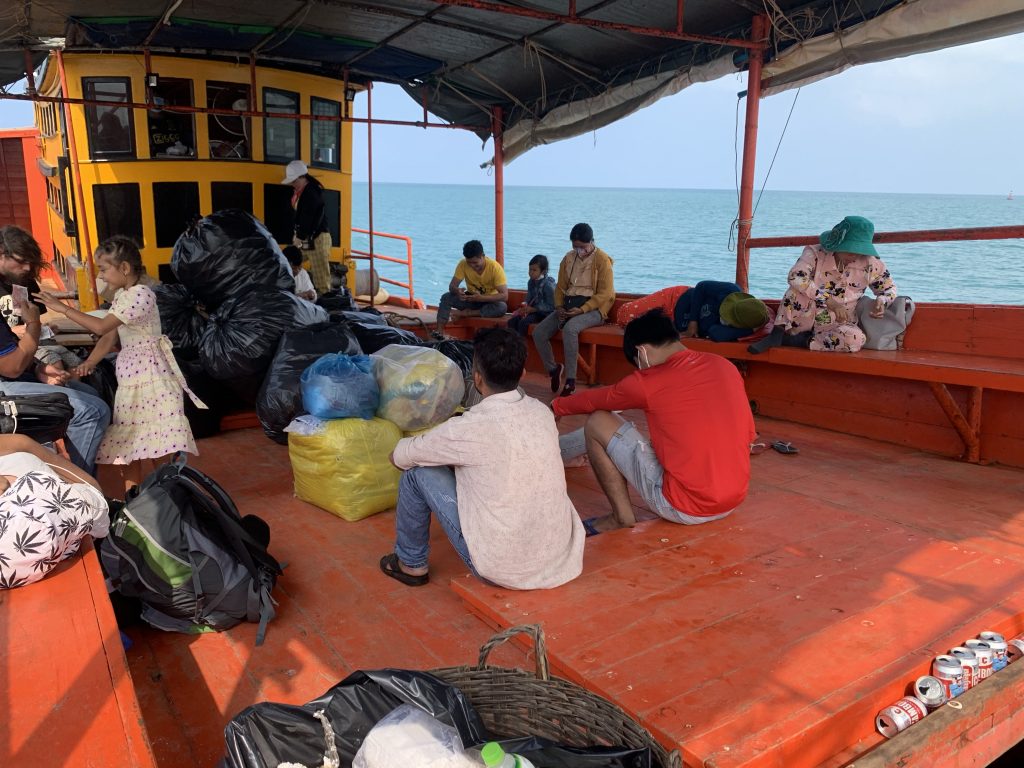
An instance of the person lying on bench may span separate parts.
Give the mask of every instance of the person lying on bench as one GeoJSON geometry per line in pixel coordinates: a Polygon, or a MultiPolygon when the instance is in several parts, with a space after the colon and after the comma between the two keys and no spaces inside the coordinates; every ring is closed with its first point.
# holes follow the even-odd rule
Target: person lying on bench
{"type": "Polygon", "coordinates": [[[771,335],[749,345],[748,349],[753,355],[781,345],[810,348],[819,351],[858,352],[866,341],[865,333],[857,324],[857,303],[869,287],[876,298],[870,317],[882,318],[886,308],[897,297],[897,288],[873,244],[874,226],[868,219],[858,216],[847,216],[831,230],[821,234],[818,245],[807,246],[789,274],[789,286],[781,302],[771,335]]]}
{"type": "Polygon", "coordinates": [[[21,434],[2,434],[0,438],[0,589],[8,589],[38,581],[60,562],[76,553],[83,537],[90,533],[94,539],[107,535],[109,526],[108,507],[96,481],[73,464],[21,434]]]}
{"type": "Polygon", "coordinates": [[[472,239],[463,245],[463,258],[457,266],[448,290],[439,301],[436,330],[431,334],[434,338],[443,339],[445,327],[451,317],[452,309],[460,310],[460,316],[480,316],[490,318],[502,317],[507,311],[508,292],[506,275],[502,266],[485,255],[482,243],[472,239]],[[464,280],[466,288],[460,287],[464,280]]]}
{"type": "Polygon", "coordinates": [[[509,328],[481,328],[474,340],[473,382],[484,398],[459,418],[453,418],[423,435],[400,440],[392,453],[392,463],[403,471],[396,508],[396,543],[393,551],[380,560],[380,569],[388,576],[412,587],[428,583],[429,527],[433,513],[461,558],[475,575],[509,589],[550,589],[572,580],[581,573],[585,531],[568,496],[554,417],[547,406],[517,390],[528,353],[523,338],[509,328]]]}
{"type": "Polygon", "coordinates": [[[674,324],[684,338],[705,338],[718,342],[735,341],[753,333],[768,321],[768,310],[764,303],[750,294],[741,291],[736,283],[705,280],[699,282],[680,296],[674,307],[674,324]]]}
{"type": "Polygon", "coordinates": [[[554,298],[555,311],[540,322],[534,330],[533,341],[543,363],[550,376],[551,391],[557,393],[560,387],[563,371],[566,377],[562,397],[575,392],[579,340],[580,333],[587,329],[604,323],[615,301],[613,262],[606,252],[595,246],[593,229],[587,223],[578,223],[570,231],[572,250],[562,258],[556,283],[554,298]],[[550,340],[561,329],[564,354],[564,366],[555,362],[550,340]]]}
{"type": "Polygon", "coordinates": [[[624,330],[623,350],[626,357],[638,370],[612,386],[554,399],[552,406],[556,417],[590,413],[583,429],[561,436],[564,458],[587,453],[595,474],[612,507],[612,515],[587,520],[588,535],[636,524],[627,487],[632,484],[653,512],[668,521],[685,524],[705,523],[728,516],[746,497],[750,473],[750,444],[757,434],[741,376],[734,365],[720,355],[689,350],[680,341],[680,335],[663,309],[655,309],[629,323],[624,330]],[[645,440],[635,425],[613,412],[628,409],[643,409],[651,438],[645,440]]]}

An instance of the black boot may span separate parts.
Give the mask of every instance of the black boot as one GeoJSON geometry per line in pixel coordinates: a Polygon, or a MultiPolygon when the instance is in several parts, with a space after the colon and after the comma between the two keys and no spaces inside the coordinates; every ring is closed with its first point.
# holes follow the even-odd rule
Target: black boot
{"type": "Polygon", "coordinates": [[[781,346],[784,342],[784,328],[780,325],[775,325],[769,335],[749,345],[747,349],[752,354],[759,354],[771,348],[781,346]]]}
{"type": "Polygon", "coordinates": [[[782,341],[782,346],[802,348],[808,348],[813,335],[811,331],[807,331],[795,334],[785,334],[782,341]]]}

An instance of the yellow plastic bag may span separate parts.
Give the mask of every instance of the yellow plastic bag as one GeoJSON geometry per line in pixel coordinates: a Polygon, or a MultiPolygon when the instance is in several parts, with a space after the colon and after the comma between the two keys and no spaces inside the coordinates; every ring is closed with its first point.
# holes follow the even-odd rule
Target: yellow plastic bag
{"type": "Polygon", "coordinates": [[[396,503],[401,472],[390,463],[389,456],[402,436],[400,430],[391,422],[378,418],[367,420],[352,418],[327,421],[324,432],[306,436],[289,432],[289,453],[293,471],[296,496],[349,521],[355,521],[394,507],[396,503]]]}

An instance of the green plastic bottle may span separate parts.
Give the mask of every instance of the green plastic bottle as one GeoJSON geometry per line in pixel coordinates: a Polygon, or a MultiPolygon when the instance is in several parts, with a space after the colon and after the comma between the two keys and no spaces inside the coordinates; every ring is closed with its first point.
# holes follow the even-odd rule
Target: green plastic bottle
{"type": "Polygon", "coordinates": [[[534,764],[524,757],[518,755],[506,753],[499,743],[493,742],[489,742],[481,749],[481,757],[488,768],[535,768],[534,764]]]}

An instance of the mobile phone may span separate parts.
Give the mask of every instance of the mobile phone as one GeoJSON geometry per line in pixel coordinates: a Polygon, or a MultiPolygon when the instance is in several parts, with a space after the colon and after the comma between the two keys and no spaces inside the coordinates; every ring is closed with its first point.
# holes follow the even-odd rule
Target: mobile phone
{"type": "Polygon", "coordinates": [[[15,308],[19,308],[28,304],[29,298],[28,289],[22,285],[13,285],[11,293],[12,299],[12,303],[15,308]]]}

